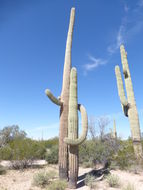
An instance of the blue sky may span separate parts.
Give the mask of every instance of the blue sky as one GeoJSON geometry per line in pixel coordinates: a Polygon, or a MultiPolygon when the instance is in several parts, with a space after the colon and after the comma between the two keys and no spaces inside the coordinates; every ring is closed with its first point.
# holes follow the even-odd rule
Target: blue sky
{"type": "Polygon", "coordinates": [[[124,138],[129,136],[130,132],[128,119],[123,115],[118,95],[114,70],[115,64],[121,65],[119,46],[123,42],[128,53],[128,60],[133,83],[136,101],[139,112],[141,129],[143,132],[143,91],[142,87],[143,75],[143,55],[142,51],[143,47],[143,0],[134,1],[126,0],[112,0],[108,1],[104,0],[59,0],[12,0],[0,0],[0,96],[0,128],[10,125],[16,124],[26,131],[30,137],[39,139],[43,135],[44,140],[58,135],[59,108],[50,101],[46,96],[44,92],[47,87],[56,95],[54,96],[59,96],[61,92],[65,47],[71,7],[75,7],[76,11],[72,51],[72,65],[76,67],[78,72],[78,102],[83,104],[86,108],[89,116],[97,117],[107,115],[110,119],[109,129],[113,124],[112,119],[116,118],[117,131],[120,136],[124,138]]]}

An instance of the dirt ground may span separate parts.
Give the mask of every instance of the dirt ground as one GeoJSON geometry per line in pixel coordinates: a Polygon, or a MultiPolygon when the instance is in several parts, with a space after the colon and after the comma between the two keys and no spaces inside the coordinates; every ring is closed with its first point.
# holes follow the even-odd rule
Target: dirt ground
{"type": "MultiPolygon", "coordinates": [[[[49,166],[45,165],[44,167],[38,168],[32,168],[26,169],[22,171],[14,170],[9,170],[4,174],[0,176],[0,190],[41,190],[41,188],[35,187],[32,183],[34,174],[40,171],[44,171],[53,170],[58,172],[58,167],[56,166],[49,166]]],[[[118,188],[113,188],[109,187],[108,183],[107,183],[106,179],[97,181],[96,189],[101,190],[123,190],[124,187],[129,183],[134,185],[135,189],[136,190],[143,190],[143,172],[137,173],[139,174],[130,173],[126,171],[114,170],[112,170],[111,173],[117,175],[118,175],[120,182],[120,187],[118,188]]],[[[79,175],[78,188],[76,189],[81,190],[90,190],[90,188],[84,185],[83,180],[84,182],[84,174],[85,174],[91,171],[91,168],[80,168],[79,171],[79,175]]],[[[45,163],[43,161],[38,165],[42,164],[41,165],[45,163]]],[[[4,162],[3,165],[7,165],[8,164],[4,162]]]]}

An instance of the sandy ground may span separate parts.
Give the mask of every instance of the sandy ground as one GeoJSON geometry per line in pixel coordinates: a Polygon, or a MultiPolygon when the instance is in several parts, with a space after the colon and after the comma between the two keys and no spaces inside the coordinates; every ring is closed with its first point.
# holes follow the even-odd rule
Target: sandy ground
{"type": "MultiPolygon", "coordinates": [[[[32,183],[33,179],[33,175],[38,172],[44,170],[45,171],[53,170],[58,172],[58,167],[56,166],[49,166],[45,165],[45,166],[41,168],[37,168],[33,169],[33,168],[26,169],[22,171],[14,170],[9,170],[4,174],[0,176],[0,190],[40,190],[42,189],[34,186],[33,185],[32,183]]],[[[124,171],[116,170],[115,172],[114,170],[110,172],[113,174],[118,175],[118,176],[120,180],[120,184],[121,184],[119,188],[113,188],[109,187],[108,183],[107,183],[106,179],[102,180],[97,182],[96,189],[101,190],[121,190],[129,183],[134,185],[136,189],[137,190],[143,190],[143,172],[138,173],[138,174],[131,173],[124,171]]],[[[78,190],[90,190],[90,188],[86,186],[85,186],[83,182],[84,178],[81,178],[79,182],[78,183],[78,190]]],[[[80,168],[79,171],[79,176],[81,176],[91,171],[91,168],[80,168]]],[[[43,161],[38,161],[39,165],[42,165],[46,163],[43,161]]],[[[3,162],[2,165],[9,165],[5,162],[3,162]]]]}

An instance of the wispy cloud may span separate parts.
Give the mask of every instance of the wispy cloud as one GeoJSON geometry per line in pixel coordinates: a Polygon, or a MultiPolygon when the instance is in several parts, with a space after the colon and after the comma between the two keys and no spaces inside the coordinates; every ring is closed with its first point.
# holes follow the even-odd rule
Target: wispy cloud
{"type": "Polygon", "coordinates": [[[138,5],[138,6],[143,7],[143,0],[139,0],[138,5]]]}
{"type": "Polygon", "coordinates": [[[122,17],[121,25],[120,25],[118,30],[113,44],[110,44],[107,48],[108,53],[111,55],[117,51],[122,43],[126,44],[128,40],[135,35],[140,32],[143,28],[143,9],[142,11],[143,5],[143,0],[139,0],[136,4],[136,6],[132,9],[126,4],[124,4],[124,10],[125,14],[123,18],[122,17]]]}
{"type": "Polygon", "coordinates": [[[88,57],[90,62],[84,65],[85,75],[87,71],[91,71],[95,69],[100,66],[107,64],[107,62],[109,61],[98,58],[96,58],[90,55],[88,55],[88,57]]]}
{"type": "Polygon", "coordinates": [[[128,8],[130,7],[126,5],[128,4],[124,4],[124,11],[127,12],[128,12],[130,8],[128,8]]]}
{"type": "MultiPolygon", "coordinates": [[[[140,32],[143,31],[143,0],[140,0],[134,3],[136,3],[134,7],[134,8],[129,7],[125,0],[123,3],[124,3],[123,5],[124,15],[122,19],[121,17],[121,23],[118,28],[115,36],[114,39],[110,39],[114,42],[110,44],[109,45],[107,48],[107,53],[109,57],[108,61],[112,55],[119,49],[121,44],[125,44],[132,38],[140,32]]],[[[97,58],[93,56],[89,55],[88,57],[90,62],[86,64],[83,66],[84,70],[84,75],[88,74],[87,73],[87,72],[92,71],[99,67],[100,66],[106,65],[108,62],[106,59],[102,58],[97,58]]]]}
{"type": "Polygon", "coordinates": [[[115,53],[115,52],[120,46],[122,44],[125,42],[124,39],[125,26],[125,22],[124,24],[125,20],[121,25],[119,28],[119,31],[118,32],[115,40],[116,42],[108,46],[107,49],[108,53],[111,54],[115,53]]]}

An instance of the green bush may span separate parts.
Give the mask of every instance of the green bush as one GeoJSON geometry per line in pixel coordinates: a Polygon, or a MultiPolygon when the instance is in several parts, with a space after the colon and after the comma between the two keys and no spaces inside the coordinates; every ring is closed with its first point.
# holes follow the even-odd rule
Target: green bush
{"type": "Polygon", "coordinates": [[[40,145],[41,144],[36,141],[34,141],[30,139],[17,139],[13,141],[12,141],[10,145],[13,150],[13,160],[17,160],[30,159],[43,159],[46,151],[45,147],[40,145]]]}
{"type": "Polygon", "coordinates": [[[0,175],[2,175],[6,173],[6,168],[1,165],[0,166],[0,175]]]}
{"type": "Polygon", "coordinates": [[[108,162],[109,164],[111,161],[113,156],[118,150],[118,142],[115,142],[115,140],[108,137],[107,140],[105,137],[105,141],[101,141],[101,140],[97,138],[93,140],[88,140],[84,142],[84,143],[79,146],[79,163],[82,165],[86,165],[86,164],[91,167],[93,167],[98,163],[102,163],[104,164],[108,162]]]}
{"type": "Polygon", "coordinates": [[[15,139],[22,139],[26,138],[26,134],[27,135],[25,131],[21,130],[20,129],[18,125],[13,125],[11,126],[7,126],[0,130],[0,147],[4,147],[2,146],[6,145],[11,141],[15,139]]]}
{"type": "Polygon", "coordinates": [[[85,180],[84,179],[85,185],[86,185],[91,189],[95,189],[96,188],[95,177],[91,175],[87,174],[89,175],[86,175],[85,180]]]}
{"type": "Polygon", "coordinates": [[[1,148],[0,149],[0,159],[3,160],[25,160],[40,159],[44,159],[46,151],[46,148],[40,142],[29,139],[22,139],[18,138],[13,140],[9,143],[9,144],[1,148]]]}
{"type": "Polygon", "coordinates": [[[67,186],[67,182],[63,180],[62,181],[60,180],[54,180],[56,181],[52,181],[50,185],[48,185],[47,190],[65,190],[65,189],[67,186]]]}
{"type": "Polygon", "coordinates": [[[11,160],[13,156],[12,150],[13,151],[9,145],[7,145],[0,148],[0,160],[11,160]]]}
{"type": "Polygon", "coordinates": [[[57,138],[59,137],[56,137],[52,138],[48,140],[42,141],[42,143],[45,147],[49,149],[56,145],[58,146],[59,139],[57,138]]]}
{"type": "Polygon", "coordinates": [[[83,162],[82,165],[83,168],[89,168],[93,166],[93,163],[89,161],[90,162],[83,162]]]}
{"type": "Polygon", "coordinates": [[[110,174],[109,176],[108,174],[106,178],[108,183],[110,187],[119,187],[120,185],[120,181],[118,176],[113,174],[110,174]]]}
{"type": "Polygon", "coordinates": [[[35,174],[33,178],[33,185],[37,186],[44,187],[48,185],[49,185],[53,178],[54,180],[56,173],[54,171],[50,171],[46,172],[47,171],[42,171],[40,172],[35,174]]]}
{"type": "Polygon", "coordinates": [[[114,160],[115,161],[117,166],[121,169],[126,169],[130,167],[132,165],[136,163],[136,161],[133,149],[132,141],[130,140],[126,140],[128,141],[121,141],[120,146],[120,148],[114,160]]]}
{"type": "Polygon", "coordinates": [[[57,164],[58,162],[58,147],[59,146],[55,145],[49,150],[47,151],[49,152],[47,152],[45,157],[46,161],[50,164],[57,164]]]}

